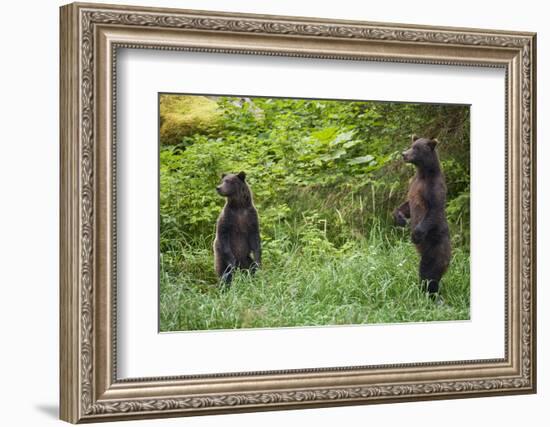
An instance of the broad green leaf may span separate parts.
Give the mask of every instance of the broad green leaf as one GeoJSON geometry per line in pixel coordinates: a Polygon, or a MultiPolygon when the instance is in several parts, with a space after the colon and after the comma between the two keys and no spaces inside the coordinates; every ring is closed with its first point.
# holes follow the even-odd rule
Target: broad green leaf
{"type": "Polygon", "coordinates": [[[323,159],[325,161],[335,160],[340,158],[344,155],[346,154],[346,150],[342,149],[339,149],[320,158],[323,159]]]}
{"type": "Polygon", "coordinates": [[[331,145],[336,145],[345,142],[349,141],[354,135],[355,132],[352,130],[353,131],[344,132],[337,135],[335,139],[331,142],[331,145]]]}
{"type": "Polygon", "coordinates": [[[366,155],[366,156],[357,157],[349,160],[347,163],[349,165],[354,165],[367,163],[372,161],[373,159],[374,161],[374,156],[370,155],[366,155]]]}

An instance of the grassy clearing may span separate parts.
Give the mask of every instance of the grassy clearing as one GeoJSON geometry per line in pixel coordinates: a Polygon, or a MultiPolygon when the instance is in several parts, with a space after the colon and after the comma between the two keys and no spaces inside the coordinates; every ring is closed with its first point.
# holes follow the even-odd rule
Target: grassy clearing
{"type": "Polygon", "coordinates": [[[367,239],[353,239],[337,248],[324,238],[325,233],[313,227],[295,230],[285,225],[274,239],[264,242],[264,261],[262,270],[253,276],[245,272],[236,273],[231,289],[223,291],[219,288],[214,274],[210,239],[205,239],[188,247],[173,247],[161,256],[160,327],[163,331],[362,324],[455,320],[469,319],[470,293],[469,255],[464,248],[454,248],[450,269],[443,278],[442,289],[443,304],[437,306],[419,289],[417,276],[418,256],[405,231],[377,226],[372,227],[367,239]]]}

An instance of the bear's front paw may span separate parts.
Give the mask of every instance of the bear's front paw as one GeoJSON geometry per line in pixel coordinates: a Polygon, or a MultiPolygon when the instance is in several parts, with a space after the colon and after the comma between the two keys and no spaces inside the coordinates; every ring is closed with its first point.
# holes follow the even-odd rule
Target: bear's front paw
{"type": "Polygon", "coordinates": [[[401,227],[405,227],[407,225],[407,221],[406,218],[402,212],[398,210],[397,209],[394,213],[394,220],[396,225],[401,227]]]}
{"type": "Polygon", "coordinates": [[[413,230],[411,238],[413,243],[418,244],[422,242],[425,239],[427,232],[419,227],[417,227],[413,230]]]}

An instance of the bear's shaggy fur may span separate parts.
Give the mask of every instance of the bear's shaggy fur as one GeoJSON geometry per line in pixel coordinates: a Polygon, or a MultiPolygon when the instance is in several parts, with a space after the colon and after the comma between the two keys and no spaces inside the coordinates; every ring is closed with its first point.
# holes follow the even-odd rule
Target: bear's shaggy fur
{"type": "Polygon", "coordinates": [[[226,203],[217,221],[216,228],[216,237],[213,245],[215,262],[215,270],[222,283],[230,284],[235,268],[248,269],[253,272],[261,265],[261,246],[258,215],[253,203],[252,194],[249,187],[245,181],[246,175],[244,171],[237,174],[223,174],[221,184],[215,188],[219,194],[227,198],[226,203]],[[254,260],[250,257],[253,252],[254,260]]]}
{"type": "Polygon", "coordinates": [[[411,148],[402,153],[405,162],[415,164],[417,173],[410,183],[407,200],[393,212],[396,225],[405,226],[410,218],[411,237],[420,255],[419,275],[424,290],[433,295],[439,291],[439,284],[450,263],[451,255],[451,249],[448,225],[445,212],[446,198],[446,186],[436,149],[437,139],[418,138],[413,134],[411,148]]]}

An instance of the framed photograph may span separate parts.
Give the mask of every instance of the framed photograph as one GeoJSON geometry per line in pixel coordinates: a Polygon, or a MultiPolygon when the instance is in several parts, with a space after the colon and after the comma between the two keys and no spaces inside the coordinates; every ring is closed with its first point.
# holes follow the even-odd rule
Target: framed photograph
{"type": "Polygon", "coordinates": [[[60,418],[73,423],[252,411],[530,393],[536,392],[536,144],[536,36],[530,33],[74,3],[61,8],[61,41],[60,124],[61,145],[60,418]]]}

